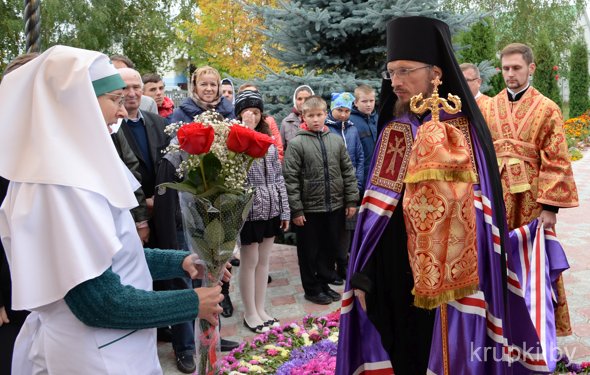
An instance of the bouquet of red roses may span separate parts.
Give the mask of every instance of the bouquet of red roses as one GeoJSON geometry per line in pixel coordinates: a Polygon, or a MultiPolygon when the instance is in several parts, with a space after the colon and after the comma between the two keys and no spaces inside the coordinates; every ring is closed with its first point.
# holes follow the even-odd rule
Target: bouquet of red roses
{"type": "MultiPolygon", "coordinates": [[[[255,131],[235,120],[222,119],[216,112],[207,112],[196,117],[194,122],[172,124],[166,129],[169,134],[176,134],[177,142],[173,142],[165,151],[172,152],[180,152],[182,161],[177,171],[184,179],[180,182],[161,184],[162,188],[172,188],[178,190],[186,242],[190,250],[195,253],[204,264],[212,278],[203,280],[205,287],[209,283],[217,283],[221,279],[226,264],[232,255],[238,235],[250,209],[252,193],[246,184],[248,171],[253,161],[265,155],[273,141],[269,136],[255,131]]],[[[219,332],[205,320],[201,320],[195,326],[196,331],[197,361],[198,374],[213,374],[217,365],[219,332]]]]}

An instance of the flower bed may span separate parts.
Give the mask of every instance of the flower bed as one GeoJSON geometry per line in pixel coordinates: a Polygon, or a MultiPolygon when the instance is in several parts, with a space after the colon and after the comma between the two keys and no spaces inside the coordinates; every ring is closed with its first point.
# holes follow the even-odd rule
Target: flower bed
{"type": "Polygon", "coordinates": [[[582,157],[581,149],[585,148],[585,143],[590,136],[590,111],[588,111],[581,115],[581,116],[568,119],[564,124],[564,128],[571,159],[573,161],[581,159],[582,157]]]}
{"type": "Polygon", "coordinates": [[[222,359],[219,374],[238,375],[259,373],[289,375],[317,374],[328,375],[334,374],[336,363],[336,358],[339,322],[339,310],[324,317],[305,316],[300,324],[293,323],[272,329],[265,333],[257,336],[250,342],[244,342],[222,359]]]}
{"type": "Polygon", "coordinates": [[[566,357],[565,359],[561,361],[557,364],[557,368],[554,374],[590,374],[590,362],[575,363],[571,363],[566,357]]]}
{"type": "MultiPolygon", "coordinates": [[[[221,367],[217,374],[233,375],[254,374],[300,375],[310,374],[321,375],[331,375],[335,373],[340,310],[323,317],[306,316],[300,323],[291,323],[254,337],[250,342],[244,342],[221,360],[221,367]]],[[[565,358],[557,364],[556,374],[590,374],[590,362],[574,363],[565,358]]]]}

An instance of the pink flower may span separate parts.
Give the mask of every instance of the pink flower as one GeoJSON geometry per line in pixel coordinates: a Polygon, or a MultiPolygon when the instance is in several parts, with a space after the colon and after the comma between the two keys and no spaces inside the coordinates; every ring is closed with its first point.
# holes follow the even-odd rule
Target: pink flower
{"type": "Polygon", "coordinates": [[[248,373],[249,371],[249,369],[247,367],[243,366],[239,368],[238,371],[244,373],[248,373]]]}
{"type": "Polygon", "coordinates": [[[559,75],[556,74],[555,77],[556,82],[559,78],[559,75]]]}
{"type": "Polygon", "coordinates": [[[552,69],[554,70],[552,71],[556,71],[560,68],[556,65],[555,66],[554,65],[552,69]]]}

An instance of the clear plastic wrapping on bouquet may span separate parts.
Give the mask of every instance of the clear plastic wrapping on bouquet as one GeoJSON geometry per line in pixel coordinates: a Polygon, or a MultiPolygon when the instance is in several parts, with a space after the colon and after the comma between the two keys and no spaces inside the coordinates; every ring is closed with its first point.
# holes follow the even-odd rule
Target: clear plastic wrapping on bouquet
{"type": "MultiPolygon", "coordinates": [[[[252,204],[252,194],[247,193],[239,194],[220,192],[204,197],[181,191],[179,197],[185,239],[189,250],[197,255],[206,268],[209,277],[203,277],[203,287],[216,285],[222,278],[226,264],[232,257],[237,238],[252,204]]],[[[195,340],[197,355],[197,371],[198,375],[214,374],[220,357],[219,348],[219,329],[203,319],[199,319],[195,325],[195,340]]]]}

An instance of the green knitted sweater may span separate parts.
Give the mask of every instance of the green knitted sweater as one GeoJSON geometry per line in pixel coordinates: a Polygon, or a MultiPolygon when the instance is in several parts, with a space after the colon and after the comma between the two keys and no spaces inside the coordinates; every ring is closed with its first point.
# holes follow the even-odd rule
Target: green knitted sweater
{"type": "MultiPolygon", "coordinates": [[[[118,329],[142,329],[167,326],[195,319],[198,314],[199,299],[194,289],[162,291],[148,291],[121,284],[120,277],[109,268],[102,275],[79,284],[68,292],[65,297],[65,301],[70,309],[77,318],[87,325],[96,327],[118,329]]],[[[185,251],[150,249],[145,249],[145,255],[150,272],[154,280],[163,280],[187,276],[181,266],[183,260],[189,253],[185,251]]]]}

